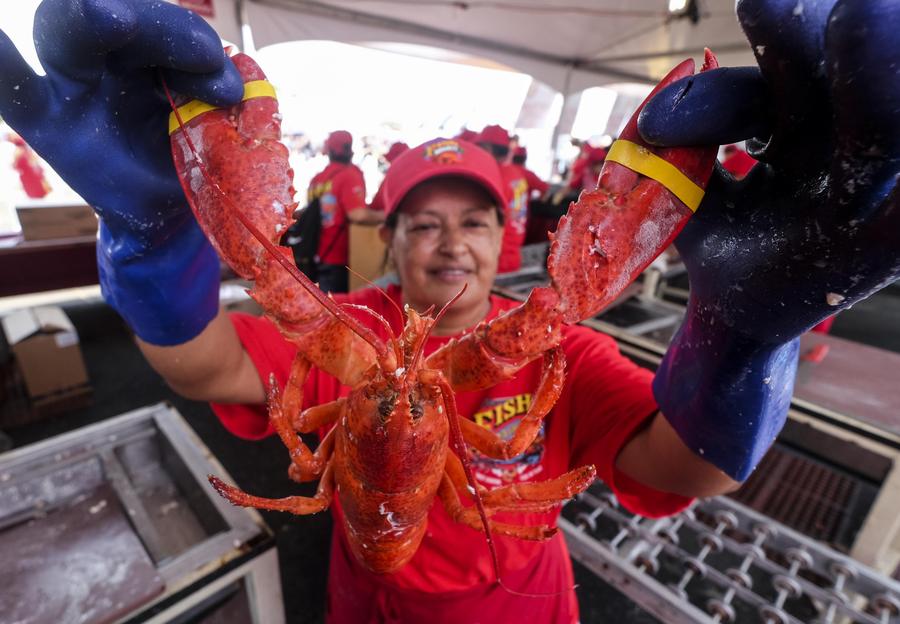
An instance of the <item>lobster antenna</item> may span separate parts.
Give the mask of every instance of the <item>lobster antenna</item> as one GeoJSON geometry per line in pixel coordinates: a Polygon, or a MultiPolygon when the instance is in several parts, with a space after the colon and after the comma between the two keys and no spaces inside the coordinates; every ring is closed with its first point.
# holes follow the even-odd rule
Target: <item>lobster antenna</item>
{"type": "Polygon", "coordinates": [[[402,352],[399,344],[395,337],[392,329],[387,321],[379,314],[366,306],[348,303],[343,303],[340,307],[347,309],[355,309],[368,314],[380,323],[387,333],[387,335],[392,337],[391,342],[397,362],[402,362],[403,360],[402,352]]]}
{"type": "Polygon", "coordinates": [[[387,321],[379,314],[373,310],[363,305],[348,303],[344,303],[340,304],[341,308],[358,310],[368,314],[378,322],[385,330],[389,336],[393,336],[392,329],[387,321]]]}
{"type": "Polygon", "coordinates": [[[489,520],[481,498],[477,483],[474,478],[468,458],[468,450],[459,425],[455,399],[452,389],[447,381],[440,376],[441,394],[446,407],[445,411],[448,418],[451,443],[454,451],[462,462],[468,485],[471,489],[484,530],[490,553],[494,571],[498,584],[505,588],[501,580],[500,568],[489,520]]]}
{"type": "MultiPolygon", "coordinates": [[[[449,423],[450,437],[455,451],[463,466],[467,481],[483,526],[491,557],[497,584],[507,592],[513,595],[530,598],[545,598],[559,596],[574,590],[577,585],[567,589],[548,593],[529,593],[513,590],[502,581],[499,560],[497,555],[489,520],[469,462],[468,451],[458,420],[455,401],[449,384],[445,380],[441,387],[441,393],[445,403],[449,423]]],[[[457,298],[463,293],[461,292],[455,297],[457,298]]]]}
{"type": "Polygon", "coordinates": [[[387,347],[369,328],[361,325],[342,310],[338,304],[323,293],[293,264],[284,257],[278,250],[235,205],[209,174],[187,131],[180,113],[171,95],[161,70],[159,76],[167,99],[176,117],[180,129],[206,183],[216,190],[226,202],[232,212],[244,226],[276,260],[280,264],[302,285],[316,301],[348,327],[375,350],[380,361],[384,364],[387,357],[387,347]]]}
{"type": "MultiPolygon", "coordinates": [[[[396,302],[379,286],[367,278],[351,268],[352,267],[346,266],[347,270],[363,281],[371,287],[375,288],[390,304],[399,315],[401,327],[405,324],[405,315],[396,302]]],[[[393,337],[393,332],[389,334],[393,337]]]]}
{"type": "MultiPolygon", "coordinates": [[[[468,284],[464,283],[460,291],[449,301],[444,305],[433,320],[425,334],[409,366],[410,370],[415,370],[424,349],[425,344],[433,329],[443,316],[449,307],[459,299],[467,289],[468,284]]],[[[434,307],[432,305],[426,313],[430,314],[434,307]]]]}

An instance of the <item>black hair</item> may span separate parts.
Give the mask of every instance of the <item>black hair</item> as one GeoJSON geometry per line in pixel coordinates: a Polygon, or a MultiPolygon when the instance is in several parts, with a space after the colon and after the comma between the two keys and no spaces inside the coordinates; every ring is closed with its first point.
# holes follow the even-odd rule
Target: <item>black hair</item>
{"type": "Polygon", "coordinates": [[[328,150],[328,156],[330,161],[344,164],[348,164],[351,162],[353,154],[352,145],[346,144],[337,150],[328,150]]]}
{"type": "Polygon", "coordinates": [[[514,155],[512,159],[512,163],[520,165],[524,165],[526,161],[526,156],[518,155],[514,155]]]}
{"type": "Polygon", "coordinates": [[[508,155],[510,150],[508,146],[497,145],[492,143],[482,142],[478,145],[490,153],[495,157],[493,158],[500,160],[505,159],[508,155]]]}

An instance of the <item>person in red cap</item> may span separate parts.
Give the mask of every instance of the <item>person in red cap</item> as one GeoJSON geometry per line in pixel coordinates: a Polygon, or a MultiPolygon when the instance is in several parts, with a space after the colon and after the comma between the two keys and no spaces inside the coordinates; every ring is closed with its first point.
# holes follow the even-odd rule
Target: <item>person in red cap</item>
{"type": "Polygon", "coordinates": [[[43,169],[39,163],[37,157],[24,140],[16,134],[10,133],[6,138],[16,146],[13,165],[17,172],[23,189],[28,197],[34,199],[44,198],[51,190],[44,173],[43,169]]]}
{"type": "MultiPolygon", "coordinates": [[[[399,141],[392,144],[383,157],[389,166],[399,155],[410,148],[405,142],[399,141]]],[[[379,187],[369,206],[369,210],[379,213],[384,213],[383,184],[379,187]]]]}
{"type": "MultiPolygon", "coordinates": [[[[442,314],[424,348],[425,357],[470,329],[520,305],[491,293],[501,253],[507,202],[507,186],[495,157],[472,143],[454,139],[435,139],[404,152],[393,161],[382,185],[386,219],[380,231],[397,271],[399,283],[386,288],[386,294],[372,287],[334,298],[348,313],[367,322],[370,317],[357,306],[365,306],[385,318],[396,336],[401,332],[402,322],[393,307],[407,305],[416,310],[440,309],[466,286],[460,298],[442,314]]],[[[539,624],[574,624],[579,620],[572,567],[562,534],[538,543],[494,534],[503,582],[518,593],[511,593],[497,584],[483,533],[459,524],[440,502],[429,507],[427,533],[411,561],[394,573],[377,575],[366,570],[350,551],[340,499],[334,496],[330,507],[335,519],[328,576],[327,623],[354,624],[361,622],[402,622],[412,624],[446,624],[478,620],[499,624],[520,624],[523,618],[539,624]],[[539,599],[520,594],[543,594],[539,599]]],[[[521,455],[501,462],[469,449],[476,481],[486,486],[548,480],[578,466],[592,464],[625,505],[650,517],[675,512],[690,504],[691,486],[709,492],[711,472],[690,473],[680,494],[658,490],[631,477],[620,459],[654,453],[643,434],[657,413],[650,385],[653,374],[621,356],[612,338],[576,324],[562,327],[567,380],[562,394],[531,446],[521,455]]],[[[274,433],[266,414],[264,381],[272,375],[279,387],[285,387],[296,352],[268,319],[242,314],[221,314],[217,331],[238,339],[246,373],[238,387],[230,387],[227,401],[213,397],[212,408],[224,426],[237,436],[254,440],[274,433]]],[[[542,363],[536,359],[511,378],[483,391],[455,393],[459,415],[505,439],[522,423],[541,378],[542,363]]],[[[303,407],[317,406],[347,395],[348,389],[329,375],[313,368],[304,386],[303,407]]],[[[667,448],[672,465],[662,461],[658,469],[668,475],[701,461],[667,448]]],[[[555,524],[559,509],[535,514],[511,513],[510,522],[555,524]]],[[[369,324],[381,338],[389,337],[384,327],[369,324]]]]}
{"type": "Polygon", "coordinates": [[[554,231],[559,218],[555,207],[547,208],[543,197],[548,193],[549,185],[532,171],[526,167],[527,155],[527,149],[523,146],[517,146],[513,153],[511,166],[517,169],[527,182],[528,208],[526,231],[524,242],[525,244],[544,242],[548,240],[548,231],[554,231]]]}
{"type": "Polygon", "coordinates": [[[527,155],[527,149],[523,146],[518,146],[513,153],[512,161],[512,165],[518,169],[526,180],[528,187],[529,197],[534,197],[535,195],[542,196],[548,191],[549,185],[536,174],[526,167],[527,155]]]}
{"type": "Polygon", "coordinates": [[[468,142],[476,142],[479,134],[478,132],[467,128],[463,128],[460,132],[455,138],[458,140],[462,140],[468,142]]]}
{"type": "Polygon", "coordinates": [[[506,129],[498,125],[487,125],[477,137],[477,144],[493,155],[499,165],[504,182],[504,188],[506,199],[505,209],[506,209],[503,245],[500,258],[498,272],[505,273],[518,270],[521,266],[520,250],[525,238],[528,210],[528,182],[521,169],[508,162],[510,150],[510,136],[506,129]]]}
{"type": "Polygon", "coordinates": [[[583,191],[588,190],[593,190],[596,186],[598,176],[606,157],[607,150],[601,147],[595,147],[586,142],[581,144],[581,150],[579,155],[572,164],[567,181],[563,190],[567,194],[575,197],[583,191]]]}
{"type": "Polygon", "coordinates": [[[759,162],[751,156],[744,150],[735,144],[730,144],[723,147],[723,157],[721,161],[722,167],[737,179],[741,179],[747,175],[752,168],[759,162]]]}
{"type": "Polygon", "coordinates": [[[367,208],[365,183],[362,171],[352,163],[352,136],[348,131],[339,130],[331,133],[325,141],[324,150],[329,159],[329,164],[311,180],[307,194],[307,203],[318,200],[321,212],[321,228],[318,247],[317,278],[320,288],[327,292],[346,292],[348,288],[349,234],[349,223],[357,221],[364,222],[380,221],[380,215],[375,215],[367,208]]]}

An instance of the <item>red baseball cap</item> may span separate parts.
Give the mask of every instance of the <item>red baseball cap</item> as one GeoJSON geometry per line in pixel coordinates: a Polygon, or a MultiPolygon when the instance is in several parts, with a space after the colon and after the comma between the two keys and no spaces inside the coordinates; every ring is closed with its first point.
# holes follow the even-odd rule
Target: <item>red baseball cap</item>
{"type": "Polygon", "coordinates": [[[527,158],[527,149],[523,146],[518,146],[514,152],[514,156],[517,157],[524,158],[522,159],[527,158]]]}
{"type": "Polygon", "coordinates": [[[473,130],[467,129],[469,128],[464,128],[455,138],[459,140],[470,142],[476,142],[479,133],[473,130]]]}
{"type": "Polygon", "coordinates": [[[385,158],[387,162],[392,163],[401,154],[409,149],[409,146],[404,142],[399,141],[392,144],[386,153],[385,158]]]}
{"type": "Polygon", "coordinates": [[[353,137],[349,132],[342,130],[337,130],[330,133],[325,142],[324,146],[326,151],[335,152],[345,151],[347,147],[352,146],[353,137]]]}
{"type": "Polygon", "coordinates": [[[498,125],[487,125],[479,134],[476,141],[478,143],[487,143],[505,147],[509,146],[510,140],[510,136],[507,130],[498,125]]]}
{"type": "Polygon", "coordinates": [[[397,209],[404,198],[414,187],[430,179],[447,176],[458,176],[474,181],[484,188],[496,202],[497,207],[502,210],[506,203],[500,169],[494,157],[486,151],[474,144],[456,139],[437,138],[405,151],[397,157],[388,170],[383,182],[383,191],[385,214],[390,215],[397,209]]]}

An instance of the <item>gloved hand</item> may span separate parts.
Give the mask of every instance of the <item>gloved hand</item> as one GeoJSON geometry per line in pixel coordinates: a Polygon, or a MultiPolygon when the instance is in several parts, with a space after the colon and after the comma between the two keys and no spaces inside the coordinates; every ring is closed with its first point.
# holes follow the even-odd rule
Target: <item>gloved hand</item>
{"type": "Polygon", "coordinates": [[[218,312],[218,261],[191,214],[173,167],[167,131],[169,106],[161,92],[157,67],[174,90],[221,106],[239,102],[243,92],[241,77],[224,53],[218,36],[201,18],[174,5],[156,0],[44,0],[35,12],[34,43],[47,77],[37,76],[23,60],[6,35],[0,31],[0,114],[99,214],[98,262],[103,295],[143,340],[159,345],[179,344],[197,335],[218,312]]]}
{"type": "Polygon", "coordinates": [[[690,448],[737,480],[746,479],[783,426],[793,388],[799,335],[820,321],[900,278],[900,200],[896,184],[900,167],[900,45],[900,5],[894,0],[826,0],[799,3],[795,0],[739,0],[737,14],[756,54],[759,68],[720,69],[693,76],[661,92],[644,110],[638,127],[649,142],[673,145],[722,144],[756,136],[747,147],[760,162],[740,183],[720,168],[714,174],[701,207],[675,242],[689,271],[691,294],[686,319],[668,351],[654,380],[654,392],[664,415],[690,448]]]}

